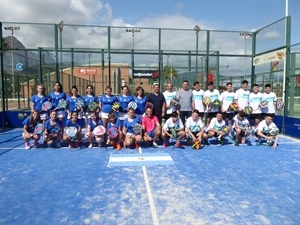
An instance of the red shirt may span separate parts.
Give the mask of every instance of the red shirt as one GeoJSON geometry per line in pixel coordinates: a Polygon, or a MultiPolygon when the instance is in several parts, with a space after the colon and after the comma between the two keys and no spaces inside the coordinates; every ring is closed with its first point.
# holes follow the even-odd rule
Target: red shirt
{"type": "Polygon", "coordinates": [[[156,123],[158,122],[158,118],[155,116],[153,114],[150,118],[147,116],[142,117],[142,124],[145,128],[145,132],[148,132],[153,131],[156,127],[156,123]]]}

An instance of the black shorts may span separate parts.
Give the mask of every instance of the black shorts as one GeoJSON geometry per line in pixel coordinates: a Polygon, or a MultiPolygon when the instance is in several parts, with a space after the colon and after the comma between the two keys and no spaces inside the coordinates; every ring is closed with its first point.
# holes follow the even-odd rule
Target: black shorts
{"type": "MultiPolygon", "coordinates": [[[[246,131],[242,130],[241,129],[240,136],[245,137],[245,132],[246,131]]],[[[235,127],[233,130],[236,132],[235,127]]]]}
{"type": "Polygon", "coordinates": [[[209,112],[211,113],[207,113],[207,118],[211,118],[209,119],[216,117],[217,112],[209,112]]]}
{"type": "Polygon", "coordinates": [[[262,113],[261,116],[262,120],[263,119],[267,116],[269,116],[273,118],[275,117],[275,113],[262,113]]]}
{"type": "Polygon", "coordinates": [[[232,120],[235,115],[233,114],[235,113],[223,113],[223,117],[224,121],[226,118],[230,120],[232,120]]]}
{"type": "Polygon", "coordinates": [[[260,119],[262,118],[262,114],[260,113],[258,114],[251,114],[249,117],[250,120],[257,119],[261,120],[260,119]]]}
{"type": "Polygon", "coordinates": [[[204,112],[199,112],[199,117],[202,118],[204,117],[204,112]]]}

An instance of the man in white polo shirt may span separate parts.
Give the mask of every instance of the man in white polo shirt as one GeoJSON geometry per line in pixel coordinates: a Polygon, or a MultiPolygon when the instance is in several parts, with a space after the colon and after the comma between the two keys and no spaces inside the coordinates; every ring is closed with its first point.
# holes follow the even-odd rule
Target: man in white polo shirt
{"type": "Polygon", "coordinates": [[[199,111],[199,117],[202,118],[203,118],[204,114],[204,106],[203,104],[204,90],[202,90],[198,81],[195,81],[193,85],[194,85],[194,90],[192,91],[193,95],[192,104],[193,110],[195,109],[199,111]]]}
{"type": "Polygon", "coordinates": [[[176,93],[177,92],[173,91],[173,85],[172,83],[168,83],[166,87],[167,90],[162,94],[164,95],[166,102],[166,109],[165,118],[164,116],[165,121],[171,117],[172,112],[176,111],[176,107],[175,106],[171,106],[170,103],[171,99],[175,98],[176,97],[176,93]]]}
{"type": "Polygon", "coordinates": [[[239,110],[244,110],[245,107],[248,106],[249,102],[249,97],[250,91],[248,89],[248,82],[247,80],[243,80],[242,83],[242,87],[236,91],[234,99],[234,101],[238,104],[239,110]]]}

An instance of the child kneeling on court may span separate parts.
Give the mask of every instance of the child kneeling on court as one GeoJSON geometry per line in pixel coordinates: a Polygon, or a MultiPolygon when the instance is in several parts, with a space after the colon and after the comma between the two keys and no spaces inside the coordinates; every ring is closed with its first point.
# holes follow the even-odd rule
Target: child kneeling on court
{"type": "Polygon", "coordinates": [[[217,137],[217,142],[219,145],[223,145],[224,143],[224,137],[227,133],[223,131],[222,132],[222,127],[226,126],[225,125],[225,122],[223,118],[223,116],[221,112],[216,113],[216,117],[212,118],[207,129],[207,132],[203,134],[204,144],[208,144],[208,139],[213,137],[217,137]]]}
{"type": "Polygon", "coordinates": [[[200,117],[200,112],[196,109],[192,111],[192,116],[187,119],[186,124],[187,144],[192,146],[192,148],[199,149],[201,148],[201,141],[203,134],[203,125],[202,121],[200,117]]]}
{"type": "Polygon", "coordinates": [[[246,113],[243,111],[239,111],[237,115],[233,118],[234,123],[233,126],[233,130],[235,133],[235,145],[239,147],[239,143],[245,144],[247,140],[246,139],[246,138],[249,134],[251,137],[250,127],[249,129],[250,125],[249,120],[244,117],[246,117],[246,113]]]}
{"type": "Polygon", "coordinates": [[[128,118],[125,119],[123,123],[123,133],[125,137],[125,146],[128,147],[132,145],[134,142],[135,146],[135,149],[139,149],[139,144],[142,140],[142,126],[140,125],[140,132],[134,132],[134,127],[136,124],[140,124],[141,120],[140,119],[139,117],[135,117],[135,112],[133,108],[129,108],[127,114],[128,114],[128,118]]]}
{"type": "Polygon", "coordinates": [[[122,129],[122,121],[118,119],[117,118],[115,112],[111,111],[108,115],[107,134],[107,140],[106,144],[109,145],[111,144],[115,149],[119,150],[123,149],[121,145],[123,136],[122,129]]]}
{"type": "Polygon", "coordinates": [[[161,126],[159,122],[157,117],[152,114],[153,112],[151,107],[147,107],[145,112],[146,116],[142,117],[142,126],[144,133],[143,138],[145,142],[152,142],[153,146],[153,147],[157,148],[158,146],[156,142],[159,137],[161,134],[161,126]]]}
{"type": "Polygon", "coordinates": [[[163,147],[167,147],[169,144],[169,138],[173,138],[176,139],[175,147],[182,148],[184,148],[180,141],[184,138],[186,134],[185,133],[183,124],[177,112],[172,112],[171,116],[165,123],[162,130],[162,138],[164,142],[163,145],[163,147]]]}
{"type": "Polygon", "coordinates": [[[69,119],[66,121],[65,128],[65,133],[62,139],[68,143],[68,147],[71,148],[73,147],[73,142],[75,142],[75,147],[78,148],[79,148],[82,141],[82,129],[80,124],[78,120],[78,113],[77,111],[73,111],[71,114],[71,119],[69,119]]]}
{"type": "Polygon", "coordinates": [[[93,144],[95,141],[98,145],[98,147],[101,147],[103,139],[105,132],[105,128],[104,128],[102,120],[98,118],[97,114],[94,110],[94,112],[90,112],[89,116],[91,117],[88,120],[86,132],[85,136],[86,140],[89,144],[88,148],[93,148],[93,144]]]}
{"type": "Polygon", "coordinates": [[[60,121],[57,117],[57,112],[53,110],[50,114],[50,119],[47,120],[44,125],[45,127],[44,136],[44,140],[47,144],[48,147],[51,147],[52,144],[55,143],[57,148],[60,148],[61,146],[60,142],[61,142],[63,134],[63,126],[61,120],[60,121]]]}
{"type": "Polygon", "coordinates": [[[261,121],[258,125],[255,131],[255,134],[258,139],[256,143],[258,145],[262,144],[261,143],[261,139],[263,138],[267,139],[267,142],[270,147],[277,148],[278,144],[279,134],[279,130],[275,123],[274,124],[272,116],[268,115],[266,115],[264,120],[261,121]],[[273,141],[274,137],[275,139],[274,144],[273,141]]]}
{"type": "Polygon", "coordinates": [[[23,136],[25,143],[25,149],[30,149],[30,140],[33,139],[34,141],[34,148],[37,148],[38,146],[38,142],[40,138],[40,135],[34,133],[35,127],[37,124],[41,122],[40,118],[40,114],[38,110],[33,110],[30,116],[26,118],[23,122],[23,136]]]}

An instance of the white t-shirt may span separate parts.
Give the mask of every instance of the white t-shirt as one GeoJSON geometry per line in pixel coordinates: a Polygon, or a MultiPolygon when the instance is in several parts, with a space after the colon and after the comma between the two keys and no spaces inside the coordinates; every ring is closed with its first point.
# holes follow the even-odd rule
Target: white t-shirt
{"type": "Polygon", "coordinates": [[[214,129],[219,131],[219,129],[220,131],[222,127],[225,126],[225,121],[223,119],[219,122],[215,116],[214,118],[212,118],[208,127],[208,131],[210,129],[214,129]]]}
{"type": "Polygon", "coordinates": [[[268,133],[269,133],[270,128],[277,128],[276,124],[273,122],[269,125],[267,125],[265,120],[262,120],[258,125],[256,129],[255,128],[255,132],[259,130],[263,133],[267,134],[268,133]]]}
{"type": "Polygon", "coordinates": [[[195,105],[195,109],[196,109],[200,112],[204,112],[204,108],[203,101],[204,92],[203,90],[199,90],[199,91],[194,90],[192,91],[193,95],[193,99],[192,100],[194,101],[195,105]]]}
{"type": "Polygon", "coordinates": [[[195,122],[192,117],[189,117],[186,121],[186,127],[190,129],[191,132],[199,132],[203,126],[202,120],[199,117],[195,122]]]}
{"type": "Polygon", "coordinates": [[[165,123],[163,127],[163,129],[168,131],[169,130],[172,128],[179,129],[184,128],[183,124],[180,118],[177,118],[179,119],[175,122],[177,123],[173,123],[172,117],[170,117],[165,123]]]}
{"type": "Polygon", "coordinates": [[[232,128],[233,128],[237,127],[235,126],[235,122],[239,123],[238,124],[238,126],[243,127],[243,128],[250,127],[250,123],[249,123],[248,119],[244,118],[243,120],[239,120],[237,116],[238,115],[234,116],[233,120],[234,122],[232,128]]]}
{"type": "MultiPolygon", "coordinates": [[[[219,90],[215,89],[211,92],[210,90],[206,90],[204,93],[204,97],[209,97],[211,101],[211,103],[215,100],[219,100],[220,96],[219,90]]],[[[214,108],[212,107],[206,112],[217,112],[219,111],[218,108],[214,108]]]]}
{"type": "Polygon", "coordinates": [[[220,98],[219,100],[223,102],[222,107],[223,109],[229,113],[234,112],[232,111],[227,111],[229,107],[230,104],[234,102],[235,93],[233,92],[231,92],[225,91],[221,93],[220,98]]]}
{"type": "Polygon", "coordinates": [[[264,93],[263,94],[262,100],[267,100],[268,102],[268,103],[267,107],[263,108],[262,111],[264,113],[275,113],[276,111],[274,103],[275,102],[277,101],[277,97],[275,93],[273,92],[268,93],[270,94],[264,93]]]}
{"type": "MultiPolygon", "coordinates": [[[[176,98],[176,93],[175,91],[169,92],[170,91],[165,91],[163,94],[165,98],[166,102],[166,105],[170,105],[170,100],[174,98],[175,96],[176,98]]],[[[173,106],[171,107],[166,110],[166,114],[170,114],[175,111],[176,111],[176,110],[175,106],[173,106]]]]}
{"type": "Polygon", "coordinates": [[[249,98],[249,104],[253,109],[252,115],[253,114],[260,114],[261,112],[261,108],[259,106],[262,100],[263,95],[262,94],[261,92],[255,93],[251,92],[253,93],[250,93],[249,98]]]}
{"type": "Polygon", "coordinates": [[[234,99],[237,100],[238,104],[241,109],[244,109],[247,105],[248,107],[249,97],[250,91],[248,90],[245,91],[245,90],[241,88],[236,91],[234,99]]]}

